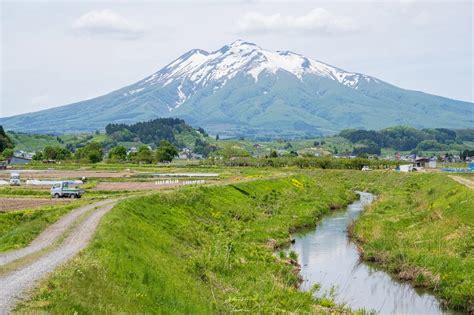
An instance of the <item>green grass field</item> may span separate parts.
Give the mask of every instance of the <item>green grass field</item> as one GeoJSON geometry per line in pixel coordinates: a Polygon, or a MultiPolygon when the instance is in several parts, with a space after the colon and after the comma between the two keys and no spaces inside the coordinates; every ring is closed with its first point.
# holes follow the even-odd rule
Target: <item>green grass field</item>
{"type": "Polygon", "coordinates": [[[91,245],[82,253],[47,279],[29,301],[19,307],[21,311],[46,311],[56,313],[148,313],[228,313],[232,312],[277,313],[289,312],[304,313],[321,311],[323,306],[337,312],[343,310],[328,300],[315,300],[310,293],[297,291],[298,277],[288,259],[280,257],[274,253],[288,244],[291,235],[298,227],[313,226],[331,207],[344,206],[356,197],[354,190],[367,190],[379,195],[376,203],[366,211],[356,223],[353,234],[361,246],[364,258],[389,271],[395,276],[431,290],[448,305],[463,310],[472,310],[474,274],[473,253],[474,193],[441,173],[420,173],[406,174],[389,171],[366,172],[341,170],[316,170],[210,167],[205,170],[219,170],[226,181],[216,186],[183,188],[177,191],[130,198],[122,202],[105,216],[91,245]],[[237,177],[248,182],[236,182],[237,177]]]}
{"type": "Polygon", "coordinates": [[[303,293],[297,290],[298,279],[293,266],[273,255],[274,246],[281,246],[289,243],[289,229],[313,223],[333,205],[343,205],[355,198],[355,194],[348,190],[335,178],[332,185],[321,185],[317,177],[299,176],[294,178],[267,180],[260,180],[232,185],[183,189],[173,193],[155,195],[143,198],[133,198],[121,203],[105,217],[91,246],[81,255],[54,275],[40,290],[33,300],[24,307],[30,310],[40,308],[57,313],[78,311],[84,313],[111,312],[142,313],[159,311],[164,313],[255,312],[283,312],[287,310],[313,311],[318,304],[309,293],[303,293]]]}
{"type": "Polygon", "coordinates": [[[380,198],[356,223],[354,233],[363,249],[365,259],[376,262],[395,274],[399,278],[412,281],[415,286],[428,288],[444,300],[448,306],[465,310],[474,310],[474,192],[442,175],[428,174],[418,174],[404,178],[401,185],[381,194],[380,198]]]}
{"type": "Polygon", "coordinates": [[[76,201],[72,203],[52,206],[41,207],[40,209],[25,209],[3,213],[0,213],[0,252],[23,247],[27,245],[46,228],[58,220],[62,216],[74,208],[85,203],[80,201],[76,201]]]}

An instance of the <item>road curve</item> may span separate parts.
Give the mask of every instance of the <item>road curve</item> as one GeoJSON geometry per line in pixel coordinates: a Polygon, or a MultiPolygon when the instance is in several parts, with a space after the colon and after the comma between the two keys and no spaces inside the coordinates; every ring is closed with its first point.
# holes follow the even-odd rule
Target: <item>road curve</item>
{"type": "Polygon", "coordinates": [[[26,247],[20,249],[8,251],[0,254],[0,267],[18,259],[39,251],[51,245],[63,235],[67,229],[71,227],[76,220],[85,213],[97,207],[113,202],[113,200],[105,200],[98,202],[81,207],[73,210],[59,219],[59,220],[47,228],[35,239],[26,247]]]}
{"type": "MultiPolygon", "coordinates": [[[[94,204],[82,213],[99,206],[98,210],[95,210],[73,229],[62,243],[33,262],[21,267],[18,269],[6,274],[0,274],[0,314],[8,314],[21,299],[25,298],[30,291],[34,288],[38,281],[53,271],[59,266],[73,257],[80,251],[87,246],[95,231],[102,217],[116,204],[117,200],[109,201],[94,204]]],[[[38,248],[49,242],[53,242],[50,237],[46,237],[43,242],[38,241],[38,248]]],[[[66,231],[67,227],[65,229],[60,225],[63,232],[66,231]]],[[[77,214],[76,219],[80,216],[77,214]]],[[[59,234],[56,239],[61,235],[59,234]]]]}

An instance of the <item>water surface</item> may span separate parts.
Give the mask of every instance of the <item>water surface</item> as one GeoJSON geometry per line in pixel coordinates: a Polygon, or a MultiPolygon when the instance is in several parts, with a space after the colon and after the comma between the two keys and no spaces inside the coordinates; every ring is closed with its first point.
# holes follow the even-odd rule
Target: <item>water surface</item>
{"type": "Polygon", "coordinates": [[[422,291],[416,290],[407,283],[402,283],[393,279],[386,273],[376,269],[360,260],[356,245],[347,236],[347,226],[359,216],[365,206],[371,203],[375,197],[371,194],[360,192],[360,200],[353,203],[344,211],[337,211],[323,218],[314,231],[295,237],[295,243],[291,247],[298,255],[298,260],[301,265],[301,274],[304,280],[301,287],[304,290],[309,290],[316,282],[322,287],[315,295],[320,296],[334,288],[335,292],[334,300],[340,304],[345,304],[353,309],[359,309],[374,310],[381,314],[447,314],[441,308],[439,303],[434,296],[422,291]]]}

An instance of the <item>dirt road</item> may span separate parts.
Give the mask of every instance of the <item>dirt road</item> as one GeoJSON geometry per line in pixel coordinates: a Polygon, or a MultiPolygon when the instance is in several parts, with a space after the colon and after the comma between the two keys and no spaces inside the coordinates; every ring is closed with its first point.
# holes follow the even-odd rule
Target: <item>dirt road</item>
{"type": "Polygon", "coordinates": [[[456,181],[457,182],[464,185],[469,188],[472,189],[474,189],[474,182],[469,179],[459,176],[454,176],[450,175],[449,177],[456,181]]]}
{"type": "Polygon", "coordinates": [[[31,254],[42,253],[39,258],[35,258],[35,260],[6,273],[0,273],[0,314],[8,314],[21,299],[26,297],[29,292],[33,289],[39,280],[45,277],[59,266],[70,259],[86,246],[92,237],[102,217],[116,204],[117,200],[104,200],[75,210],[70,213],[48,228],[26,248],[8,252],[0,255],[0,268],[12,262],[14,263],[31,254]],[[60,240],[62,236],[66,236],[65,240],[58,245],[54,246],[56,241],[60,240]],[[46,250],[50,246],[50,250],[46,250]]]}

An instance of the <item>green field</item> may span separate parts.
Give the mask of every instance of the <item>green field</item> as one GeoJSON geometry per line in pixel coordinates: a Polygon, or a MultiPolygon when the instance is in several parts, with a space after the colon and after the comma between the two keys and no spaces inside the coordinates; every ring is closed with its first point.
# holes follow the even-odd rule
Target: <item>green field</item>
{"type": "Polygon", "coordinates": [[[449,306],[464,310],[472,309],[474,273],[472,238],[474,200],[472,191],[441,174],[403,174],[381,171],[370,172],[326,170],[299,171],[295,169],[288,171],[228,168],[229,180],[244,170],[249,182],[223,183],[217,186],[184,188],[175,192],[157,193],[144,197],[127,199],[114,208],[103,220],[91,245],[81,254],[46,280],[30,301],[20,306],[21,311],[46,311],[56,313],[136,313],[159,312],[166,313],[219,313],[242,312],[262,313],[343,311],[329,300],[312,298],[311,294],[297,290],[298,277],[289,259],[275,254],[289,243],[291,235],[299,227],[312,226],[331,208],[343,206],[355,198],[354,190],[368,190],[378,195],[378,200],[357,222],[353,235],[360,243],[364,258],[406,280],[429,289],[449,306]],[[277,174],[280,178],[264,179],[277,174]]]}
{"type": "Polygon", "coordinates": [[[294,266],[272,254],[275,248],[289,243],[289,230],[295,227],[311,224],[332,206],[345,204],[355,198],[355,194],[336,181],[331,185],[321,185],[317,177],[301,176],[291,178],[255,181],[232,185],[183,189],[174,193],[158,194],[144,198],[132,198],[119,204],[101,223],[96,239],[85,252],[53,276],[25,308],[31,309],[42,308],[57,313],[78,311],[88,313],[107,312],[144,313],[159,310],[165,313],[196,313],[245,311],[250,312],[281,312],[285,310],[311,311],[319,304],[334,306],[330,301],[314,301],[310,294],[297,291],[298,277],[294,272],[294,266]]]}
{"type": "Polygon", "coordinates": [[[400,279],[412,281],[415,286],[428,288],[441,298],[448,306],[461,309],[474,309],[474,192],[444,176],[424,174],[420,176],[411,176],[403,179],[403,185],[393,189],[388,193],[382,193],[379,200],[358,220],[355,226],[354,235],[362,246],[364,259],[375,262],[392,272],[400,279]]]}

